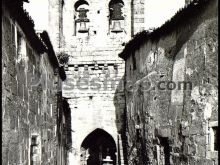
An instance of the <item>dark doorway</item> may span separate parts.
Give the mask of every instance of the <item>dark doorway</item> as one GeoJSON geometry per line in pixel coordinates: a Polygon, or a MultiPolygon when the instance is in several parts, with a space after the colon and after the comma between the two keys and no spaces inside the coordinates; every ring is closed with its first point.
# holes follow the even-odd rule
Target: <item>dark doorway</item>
{"type": "Polygon", "coordinates": [[[116,145],[114,140],[110,134],[109,134],[105,131],[101,129],[96,129],[87,136],[83,141],[81,147],[81,165],[102,165],[102,160],[107,157],[105,156],[110,156],[113,161],[113,165],[116,165],[116,145]]]}
{"type": "Polygon", "coordinates": [[[168,138],[164,137],[159,137],[161,148],[160,146],[161,151],[161,155],[163,155],[163,160],[164,158],[165,165],[170,165],[170,149],[169,145],[168,138]]]}

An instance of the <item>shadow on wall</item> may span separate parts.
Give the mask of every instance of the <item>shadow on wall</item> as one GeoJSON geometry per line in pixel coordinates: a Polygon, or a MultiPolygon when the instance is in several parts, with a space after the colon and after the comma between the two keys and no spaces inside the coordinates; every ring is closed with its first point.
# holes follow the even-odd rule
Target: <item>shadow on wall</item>
{"type": "Polygon", "coordinates": [[[68,102],[66,98],[62,98],[63,100],[63,111],[65,120],[64,131],[63,129],[64,133],[65,137],[66,135],[65,145],[65,149],[68,151],[70,151],[72,147],[72,136],[71,121],[71,110],[68,102]]]}
{"type": "MultiPolygon", "coordinates": [[[[148,164],[146,161],[161,162],[162,159],[165,164],[171,164],[170,161],[171,153],[174,150],[177,156],[172,158],[173,164],[185,164],[187,155],[183,149],[189,142],[185,139],[193,137],[195,131],[200,130],[196,124],[191,136],[190,131],[182,130],[181,125],[175,119],[180,116],[180,120],[194,123],[196,121],[191,122],[191,119],[187,118],[190,113],[192,105],[191,100],[191,92],[184,91],[184,97],[183,108],[181,107],[180,115],[174,113],[172,114],[169,112],[176,112],[171,109],[178,106],[168,105],[169,108],[164,108],[164,101],[161,96],[159,102],[156,102],[158,106],[154,106],[154,103],[148,101],[153,98],[151,93],[146,93],[146,98],[144,98],[142,93],[137,90],[132,92],[128,95],[126,92],[126,104],[124,112],[128,112],[127,115],[122,113],[121,109],[119,107],[119,102],[118,93],[116,90],[114,103],[116,108],[117,121],[123,121],[123,118],[117,118],[122,114],[124,117],[125,124],[123,126],[124,130],[117,128],[122,132],[128,132],[128,139],[123,139],[126,144],[124,148],[128,154],[129,164],[143,165],[148,164]],[[162,126],[166,127],[169,120],[164,117],[165,109],[173,116],[172,123],[173,128],[168,136],[167,131],[161,132],[155,129],[157,123],[161,126],[161,130],[166,130],[162,126]],[[152,119],[141,119],[147,115],[143,111],[156,113],[155,114],[152,119]],[[150,155],[140,155],[144,152],[150,155]],[[131,150],[135,151],[133,155],[131,155],[131,150]],[[157,150],[161,150],[161,153],[157,153],[157,150]],[[145,109],[143,109],[143,102],[145,105],[145,109]],[[140,137],[137,142],[136,137],[140,137]],[[128,121],[130,125],[126,125],[128,121]],[[129,115],[131,111],[132,115],[129,115]]],[[[149,34],[144,32],[139,34],[135,40],[132,40],[123,53],[124,56],[119,56],[125,59],[128,58],[127,55],[131,55],[132,49],[137,49],[147,42],[154,44],[162,45],[166,51],[164,55],[174,63],[185,53],[180,52],[186,42],[189,46],[188,49],[189,51],[186,62],[191,61],[197,58],[197,55],[200,62],[204,55],[204,54],[196,52],[195,54],[189,54],[194,51],[194,47],[187,41],[197,40],[199,41],[204,34],[198,34],[205,25],[207,30],[208,29],[204,36],[213,35],[208,33],[212,28],[207,27],[206,24],[210,19],[215,17],[217,10],[213,10],[213,7],[217,1],[209,1],[209,3],[202,4],[194,11],[193,5],[185,11],[186,16],[181,13],[175,17],[173,21],[154,32],[149,34]],[[175,36],[175,43],[172,47],[166,43],[172,35],[175,36]],[[180,25],[171,27],[171,25],[179,25],[180,25]],[[185,19],[180,18],[184,16],[185,19]],[[194,13],[196,15],[192,17],[194,13]],[[186,17],[190,15],[191,17],[186,17]]],[[[204,78],[203,72],[201,68],[200,73],[201,77],[187,77],[185,78],[191,81],[200,84],[201,79],[204,78]]],[[[160,69],[164,66],[160,65],[154,70],[160,69]]],[[[186,66],[191,65],[191,62],[188,62],[186,66]]],[[[194,63],[198,68],[199,64],[194,63]]],[[[202,68],[207,67],[201,64],[202,68]]],[[[217,33],[209,32],[214,35],[217,33]]],[[[140,77],[141,73],[138,73],[140,77]]]]}
{"type": "Polygon", "coordinates": [[[115,91],[114,98],[113,102],[114,101],[116,120],[116,124],[117,130],[121,140],[121,144],[122,144],[120,147],[120,143],[119,138],[117,142],[118,154],[118,163],[119,165],[122,163],[121,160],[122,156],[124,159],[124,164],[126,165],[128,164],[126,156],[127,154],[127,144],[126,127],[127,119],[126,114],[125,101],[124,84],[124,75],[119,82],[119,83],[115,91]],[[120,150],[123,150],[123,155],[121,155],[120,150]]]}
{"type": "MultiPolygon", "coordinates": [[[[196,20],[193,18],[189,18],[189,19],[182,22],[185,22],[183,26],[176,29],[177,33],[176,39],[177,37],[176,45],[169,50],[167,51],[168,57],[172,58],[173,60],[175,59],[175,55],[180,51],[182,47],[190,38],[200,25],[206,20],[213,18],[213,17],[217,11],[218,10],[209,10],[205,8],[210,8],[212,7],[212,3],[204,2],[206,4],[201,5],[201,8],[199,8],[193,12],[192,13],[193,7],[193,5],[190,6],[188,12],[197,15],[197,19],[196,20]],[[207,13],[203,13],[204,11],[205,10],[210,11],[207,13]],[[178,31],[181,31],[181,33],[178,33],[178,31]]],[[[181,18],[177,18],[177,20],[179,19],[181,18]]],[[[214,0],[213,3],[215,3],[214,0]]]]}

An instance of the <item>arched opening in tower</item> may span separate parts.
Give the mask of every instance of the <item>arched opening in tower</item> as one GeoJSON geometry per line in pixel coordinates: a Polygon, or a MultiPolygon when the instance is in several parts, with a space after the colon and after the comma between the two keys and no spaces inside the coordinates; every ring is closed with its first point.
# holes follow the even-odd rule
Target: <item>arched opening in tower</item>
{"type": "Polygon", "coordinates": [[[89,6],[89,3],[85,0],[78,0],[74,5],[75,11],[77,11],[80,6],[82,7],[89,6]]]}
{"type": "Polygon", "coordinates": [[[112,136],[105,131],[101,129],[96,129],[87,136],[83,141],[81,145],[81,165],[101,165],[103,164],[102,161],[104,159],[108,156],[110,156],[113,165],[116,165],[116,144],[112,136]]]}
{"type": "Polygon", "coordinates": [[[87,14],[89,11],[89,3],[85,0],[78,0],[74,5],[75,10],[74,19],[75,20],[74,35],[76,35],[78,33],[88,33],[89,29],[88,28],[88,22],[90,22],[89,18],[87,18],[87,14]]]}
{"type": "Polygon", "coordinates": [[[110,19],[115,20],[122,20],[124,19],[123,14],[122,8],[124,7],[124,2],[121,0],[111,0],[109,4],[110,19]]]}

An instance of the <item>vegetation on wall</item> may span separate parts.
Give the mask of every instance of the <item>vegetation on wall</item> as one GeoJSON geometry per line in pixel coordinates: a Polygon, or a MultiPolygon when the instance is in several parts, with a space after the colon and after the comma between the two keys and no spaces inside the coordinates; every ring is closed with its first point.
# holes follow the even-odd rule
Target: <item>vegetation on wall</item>
{"type": "Polygon", "coordinates": [[[68,54],[64,52],[60,52],[57,57],[58,57],[59,63],[63,65],[67,64],[69,60],[69,56],[71,55],[68,55],[68,54]]]}

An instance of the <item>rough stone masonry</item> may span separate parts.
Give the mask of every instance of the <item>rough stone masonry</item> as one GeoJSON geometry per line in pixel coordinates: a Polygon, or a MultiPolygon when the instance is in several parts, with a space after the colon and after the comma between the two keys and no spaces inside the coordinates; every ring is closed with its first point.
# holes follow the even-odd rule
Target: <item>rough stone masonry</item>
{"type": "Polygon", "coordinates": [[[218,131],[218,65],[218,33],[217,29],[218,25],[218,13],[217,8],[218,4],[217,0],[202,0],[190,3],[190,5],[180,11],[169,21],[162,26],[151,33],[143,32],[139,34],[132,40],[128,43],[123,51],[119,56],[125,60],[125,73],[126,117],[126,132],[128,144],[127,151],[128,165],[144,165],[148,164],[157,165],[218,165],[218,145],[217,141],[218,131]]]}
{"type": "Polygon", "coordinates": [[[126,1],[120,0],[117,1],[113,0],[65,0],[62,4],[60,0],[49,0],[49,33],[57,55],[64,54],[70,57],[66,67],[67,78],[63,86],[63,96],[67,98],[69,104],[71,109],[72,127],[72,150],[69,154],[69,163],[74,165],[89,164],[101,164],[102,160],[109,154],[113,160],[113,164],[124,164],[124,156],[122,144],[124,108],[125,107],[123,83],[124,67],[124,61],[117,56],[124,49],[124,43],[129,41],[133,35],[140,31],[144,28],[144,0],[130,0],[126,1]],[[111,18],[111,12],[113,12],[113,18],[111,18]],[[87,12],[81,14],[80,11],[87,12]],[[107,141],[108,145],[102,141],[107,141]]]}
{"type": "Polygon", "coordinates": [[[66,77],[64,69],[59,66],[57,58],[54,52],[47,33],[43,32],[38,35],[34,30],[34,25],[32,20],[26,11],[22,7],[23,1],[7,1],[2,2],[2,89],[2,165],[26,165],[43,164],[41,165],[56,164],[63,165],[66,161],[67,144],[68,138],[62,135],[69,132],[64,130],[67,124],[62,120],[68,120],[68,105],[63,101],[61,92],[62,82],[66,77]]]}
{"type": "Polygon", "coordinates": [[[144,31],[145,17],[145,0],[49,0],[49,31],[36,34],[33,22],[26,12],[22,9],[22,2],[27,0],[4,0],[3,7],[2,26],[3,30],[2,37],[3,48],[2,67],[3,84],[2,89],[3,109],[2,114],[3,126],[2,154],[3,165],[19,164],[32,165],[36,164],[55,165],[71,164],[76,165],[98,165],[110,159],[114,165],[218,165],[218,148],[217,137],[218,133],[217,64],[218,43],[217,20],[217,0],[186,0],[187,7],[180,11],[169,21],[151,33],[144,31]]]}

